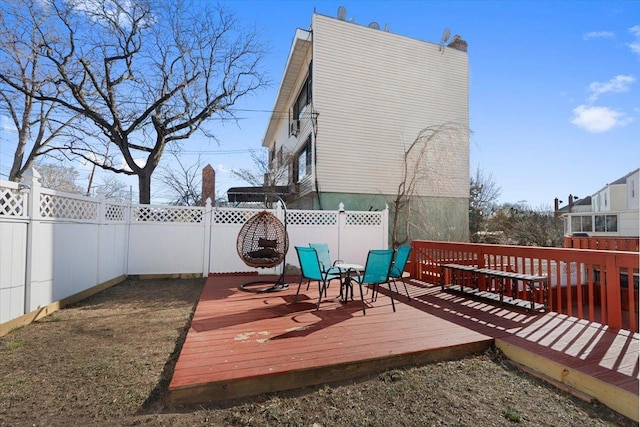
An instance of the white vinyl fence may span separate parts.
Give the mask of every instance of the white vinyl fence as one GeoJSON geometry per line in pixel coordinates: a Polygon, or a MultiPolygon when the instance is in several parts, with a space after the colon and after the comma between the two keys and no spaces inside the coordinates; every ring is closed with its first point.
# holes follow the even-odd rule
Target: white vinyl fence
{"type": "MultiPolygon", "coordinates": [[[[256,269],[245,264],[237,253],[236,242],[239,231],[248,218],[265,209],[195,207],[156,206],[113,202],[100,197],[92,198],[41,188],[37,171],[29,169],[22,184],[0,180],[0,325],[11,320],[119,277],[130,275],[175,274],[200,274],[256,271],[263,274],[279,274],[284,264],[272,269],[256,269]]],[[[324,211],[287,210],[280,205],[270,211],[286,224],[289,238],[289,249],[285,259],[286,265],[299,266],[294,246],[306,246],[311,242],[329,243],[333,258],[364,264],[369,249],[388,247],[388,209],[382,212],[324,211]]]]}

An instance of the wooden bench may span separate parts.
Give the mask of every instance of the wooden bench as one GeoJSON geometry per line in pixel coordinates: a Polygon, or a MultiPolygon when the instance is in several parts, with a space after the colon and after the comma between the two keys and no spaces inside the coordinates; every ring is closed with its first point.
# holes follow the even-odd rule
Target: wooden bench
{"type": "Polygon", "coordinates": [[[534,311],[547,311],[548,285],[548,276],[525,274],[494,269],[480,268],[476,266],[448,263],[441,265],[441,285],[443,290],[452,290],[472,295],[480,298],[493,300],[504,304],[508,304],[534,311]],[[490,287],[490,290],[481,290],[478,285],[480,279],[483,278],[491,284],[492,279],[496,283],[497,287],[490,287]],[[516,298],[517,294],[520,289],[519,283],[523,283],[528,293],[528,300],[516,298]],[[543,303],[535,303],[535,294],[536,290],[541,290],[543,303]],[[447,284],[447,271],[452,280],[447,284]],[[509,295],[505,295],[506,291],[510,291],[509,295]]]}

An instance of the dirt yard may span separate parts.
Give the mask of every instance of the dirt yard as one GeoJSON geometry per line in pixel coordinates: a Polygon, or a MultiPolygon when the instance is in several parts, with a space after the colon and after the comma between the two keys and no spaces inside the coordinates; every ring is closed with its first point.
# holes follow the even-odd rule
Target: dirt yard
{"type": "Polygon", "coordinates": [[[211,407],[169,408],[162,402],[204,280],[130,280],[100,293],[80,303],[57,312],[34,324],[14,331],[0,339],[0,426],[305,426],[310,427],[351,426],[635,426],[639,425],[599,404],[590,404],[570,396],[514,368],[495,350],[463,360],[437,363],[418,368],[391,371],[356,381],[258,397],[211,407]]]}

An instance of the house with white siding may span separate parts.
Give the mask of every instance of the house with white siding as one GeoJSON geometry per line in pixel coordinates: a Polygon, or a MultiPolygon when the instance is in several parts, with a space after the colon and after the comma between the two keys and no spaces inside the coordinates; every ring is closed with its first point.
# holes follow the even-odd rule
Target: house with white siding
{"type": "Polygon", "coordinates": [[[418,224],[412,231],[412,238],[429,238],[445,240],[468,240],[469,156],[469,89],[467,43],[456,35],[448,45],[413,39],[381,29],[376,25],[364,25],[313,13],[310,28],[296,30],[271,116],[263,140],[263,146],[268,149],[271,171],[286,169],[272,184],[290,189],[285,197],[288,206],[300,209],[336,209],[342,202],[347,210],[382,210],[388,205],[393,216],[393,204],[402,183],[420,177],[410,194],[412,208],[408,214],[410,222],[418,224]],[[417,166],[404,159],[409,147],[424,128],[431,137],[417,166]]]}
{"type": "Polygon", "coordinates": [[[562,215],[565,221],[565,235],[570,236],[577,233],[581,235],[585,234],[591,237],[640,237],[640,168],[639,168],[604,186],[590,197],[591,202],[590,209],[570,210],[562,215]]]}

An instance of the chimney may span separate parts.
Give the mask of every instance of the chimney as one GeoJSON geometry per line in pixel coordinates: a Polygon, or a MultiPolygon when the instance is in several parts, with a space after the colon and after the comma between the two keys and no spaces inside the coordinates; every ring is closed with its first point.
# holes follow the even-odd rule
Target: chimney
{"type": "Polygon", "coordinates": [[[569,211],[571,214],[573,207],[574,203],[574,198],[572,194],[570,194],[569,197],[568,201],[569,211]]]}
{"type": "Polygon", "coordinates": [[[202,205],[205,206],[207,198],[211,199],[212,206],[215,206],[215,172],[211,165],[209,164],[203,168],[202,173],[202,205]]]}
{"type": "Polygon", "coordinates": [[[460,35],[454,35],[453,39],[452,40],[447,46],[448,47],[465,52],[467,52],[468,44],[467,42],[462,39],[460,35]]]}

